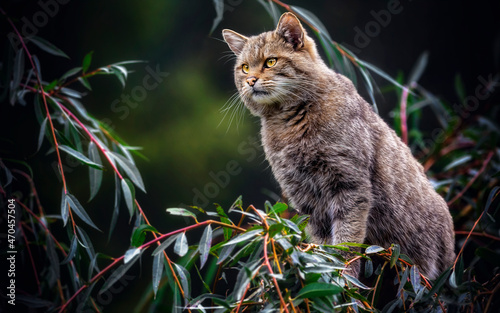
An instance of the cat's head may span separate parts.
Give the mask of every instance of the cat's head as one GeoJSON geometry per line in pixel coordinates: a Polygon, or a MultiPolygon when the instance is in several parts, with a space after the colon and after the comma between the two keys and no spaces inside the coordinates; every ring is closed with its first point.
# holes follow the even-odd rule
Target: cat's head
{"type": "Polygon", "coordinates": [[[296,16],[291,13],[284,13],[279,20],[277,28],[273,31],[265,32],[256,36],[246,37],[231,30],[223,30],[224,39],[236,56],[235,73],[235,83],[242,99],[253,114],[260,116],[272,106],[281,106],[299,101],[301,97],[307,96],[312,86],[311,78],[317,64],[322,62],[318,55],[314,41],[309,37],[296,16]]]}

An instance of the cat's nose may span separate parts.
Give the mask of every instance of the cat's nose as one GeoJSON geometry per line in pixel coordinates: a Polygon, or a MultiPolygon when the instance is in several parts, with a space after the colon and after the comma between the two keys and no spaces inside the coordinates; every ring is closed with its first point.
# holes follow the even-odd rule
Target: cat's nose
{"type": "Polygon", "coordinates": [[[248,85],[253,87],[258,79],[258,78],[254,76],[251,76],[246,79],[246,80],[248,84],[248,85]]]}

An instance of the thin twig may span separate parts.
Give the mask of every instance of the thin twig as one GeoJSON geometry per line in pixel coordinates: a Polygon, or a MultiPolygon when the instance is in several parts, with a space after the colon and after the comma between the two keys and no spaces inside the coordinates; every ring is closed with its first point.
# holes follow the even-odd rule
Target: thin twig
{"type": "Polygon", "coordinates": [[[461,192],[457,194],[454,198],[447,202],[448,206],[450,205],[463,196],[463,195],[472,185],[475,181],[485,170],[488,164],[492,158],[494,154],[494,151],[490,151],[487,156],[481,168],[473,177],[461,191],[461,192]]]}

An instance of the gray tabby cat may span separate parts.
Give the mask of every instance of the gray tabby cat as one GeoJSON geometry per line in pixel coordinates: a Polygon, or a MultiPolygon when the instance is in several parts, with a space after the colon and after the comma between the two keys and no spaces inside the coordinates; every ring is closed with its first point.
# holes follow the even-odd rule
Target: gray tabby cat
{"type": "MultiPolygon", "coordinates": [[[[402,252],[410,257],[419,267],[422,273],[432,279],[452,264],[454,257],[454,236],[452,219],[445,201],[434,190],[417,160],[413,157],[410,150],[357,92],[351,81],[327,67],[318,54],[315,43],[306,33],[299,20],[292,13],[284,13],[275,30],[248,38],[230,30],[222,31],[225,41],[236,55],[235,82],[241,98],[252,114],[260,117],[262,143],[273,173],[291,204],[301,213],[310,215],[308,230],[313,242],[335,244],[346,242],[364,243],[388,247],[393,243],[399,244],[402,252]]],[[[360,265],[354,263],[352,270],[356,276],[360,265]]]]}

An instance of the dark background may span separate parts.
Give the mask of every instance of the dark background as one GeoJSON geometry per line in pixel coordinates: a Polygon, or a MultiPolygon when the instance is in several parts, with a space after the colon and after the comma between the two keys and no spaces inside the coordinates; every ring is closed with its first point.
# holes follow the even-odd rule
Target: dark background
{"type": "MultiPolygon", "coordinates": [[[[37,28],[37,35],[53,43],[69,55],[70,60],[50,56],[31,46],[43,62],[42,77],[47,81],[57,78],[69,69],[80,65],[85,54],[94,50],[92,68],[126,60],[144,60],[148,63],[128,66],[133,70],[124,88],[112,77],[96,77],[90,80],[93,90],[83,101],[89,112],[110,124],[130,145],[143,147],[142,152],[149,160],[136,159],[145,183],[147,194],[138,193],[138,199],[150,220],[163,233],[187,224],[184,220],[166,215],[165,208],[194,204],[210,208],[213,202],[228,206],[241,194],[245,204],[263,205],[264,201],[279,193],[258,142],[259,121],[245,112],[241,121],[224,118],[220,110],[235,91],[232,75],[232,61],[227,57],[229,51],[220,34],[223,28],[230,28],[248,36],[275,28],[273,20],[256,0],[227,0],[224,19],[210,36],[209,32],[216,14],[211,0],[187,1],[97,1],[21,1],[3,0],[0,5],[21,29],[47,3],[57,3],[51,10],[55,12],[43,27],[37,28]],[[169,75],[132,106],[122,101],[122,95],[134,97],[134,87],[142,86],[149,67],[169,75]],[[227,166],[237,168],[237,174],[228,172],[227,166]]],[[[401,13],[391,15],[391,20],[377,32],[357,54],[360,58],[373,64],[394,77],[401,73],[407,77],[419,56],[425,51],[429,51],[429,63],[419,83],[426,89],[450,103],[459,102],[454,85],[455,75],[461,75],[467,94],[473,95],[480,76],[495,75],[499,70],[500,52],[499,1],[446,1],[400,0],[401,13]]],[[[54,154],[44,155],[50,149],[47,144],[35,155],[39,127],[29,103],[25,106],[2,103],[0,107],[0,124],[3,140],[0,150],[4,157],[23,159],[33,165],[36,183],[45,208],[49,213],[58,214],[60,189],[54,166],[54,154]]],[[[355,46],[356,27],[363,31],[375,19],[372,13],[388,9],[388,1],[289,1],[284,2],[305,8],[315,14],[337,42],[355,46]]],[[[88,203],[88,175],[86,167],[75,165],[69,159],[67,175],[72,192],[79,196],[95,222],[103,229],[108,228],[113,204],[113,180],[111,175],[104,175],[104,184],[97,198],[88,203]]],[[[115,257],[122,254],[129,244],[128,212],[123,208],[118,229],[108,244],[105,234],[91,233],[101,243],[95,248],[115,257]]],[[[112,304],[104,307],[110,311],[130,307],[150,282],[150,274],[146,271],[135,273],[145,278],[116,296],[112,304]]],[[[378,105],[383,117],[392,125],[390,111],[398,105],[394,92],[378,96],[378,105]]],[[[12,30],[2,16],[0,31],[3,39],[12,30]]],[[[385,80],[377,79],[380,88],[389,85],[385,80]]],[[[367,98],[364,89],[359,90],[367,98]]]]}

